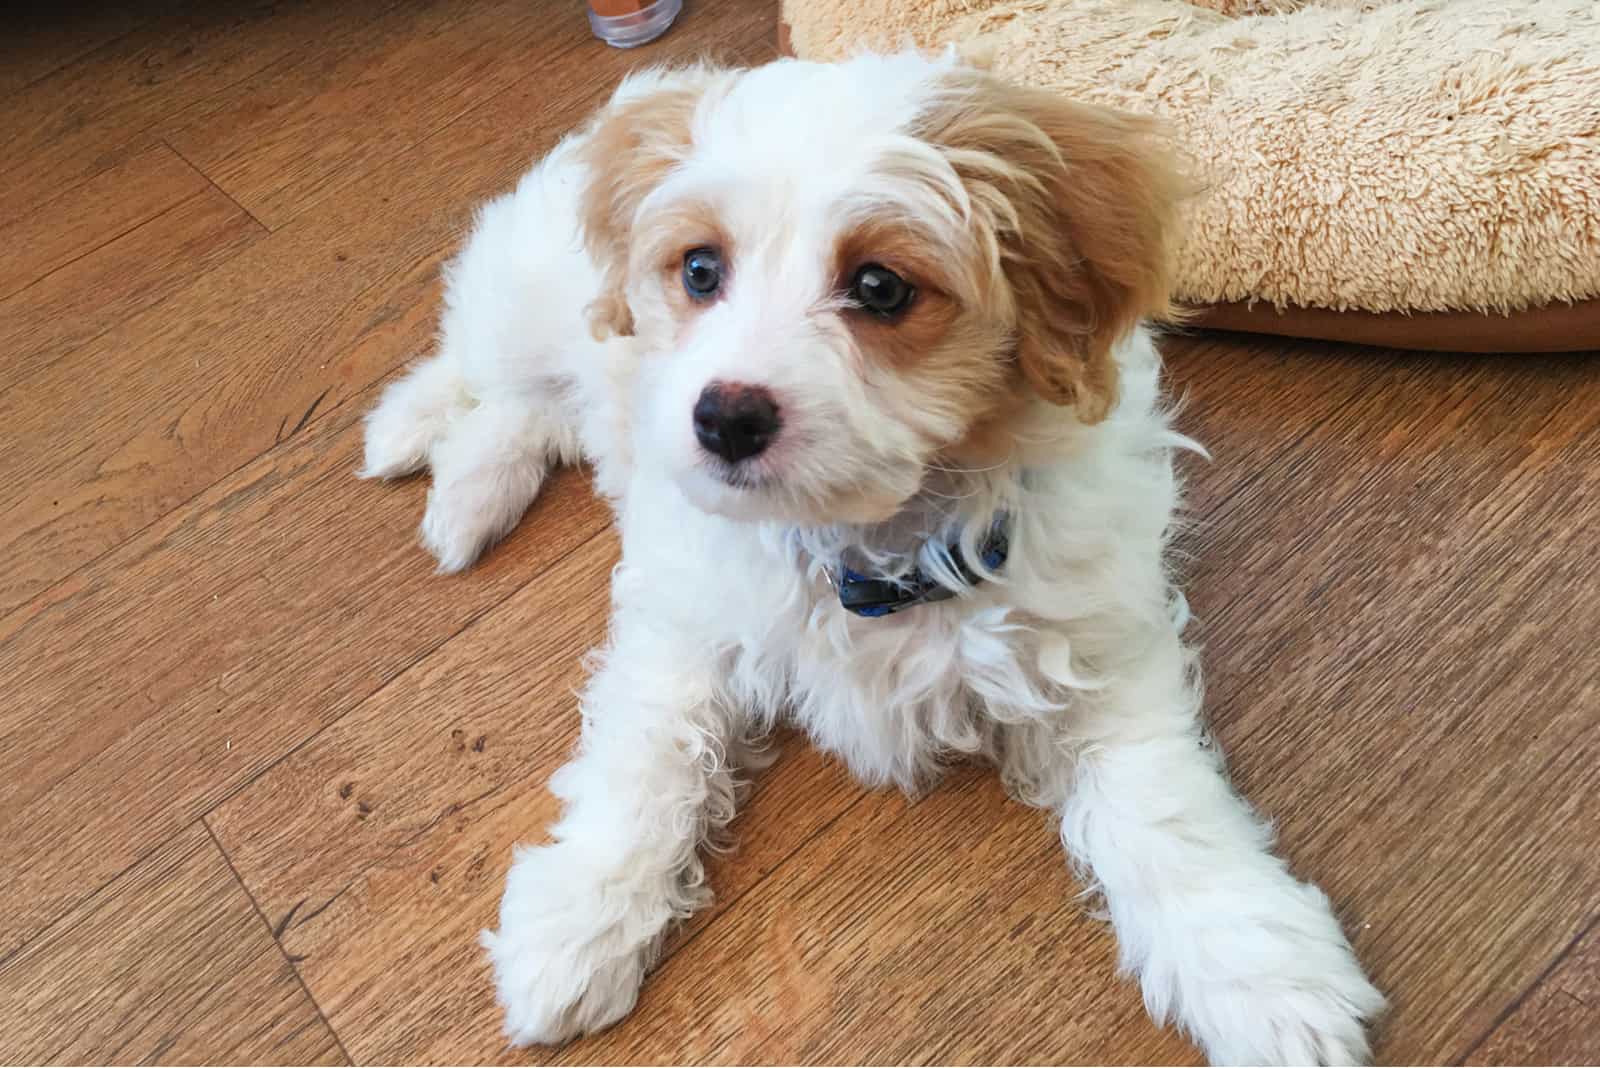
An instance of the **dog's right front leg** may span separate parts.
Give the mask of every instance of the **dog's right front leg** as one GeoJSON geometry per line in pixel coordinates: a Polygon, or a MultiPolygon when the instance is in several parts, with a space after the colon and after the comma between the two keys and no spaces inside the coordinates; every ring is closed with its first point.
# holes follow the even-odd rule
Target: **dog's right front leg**
{"type": "Polygon", "coordinates": [[[555,1043],[608,1027],[630,1011],[667,926],[710,901],[698,847],[734,816],[734,778],[726,757],[739,729],[718,696],[718,672],[713,656],[664,622],[636,612],[614,619],[613,642],[584,697],[581,741],[574,757],[552,778],[551,789],[565,804],[560,820],[550,828],[551,843],[536,848],[520,847],[507,878],[498,932],[484,934],[505,1016],[505,1032],[514,1044],[555,1043]]]}

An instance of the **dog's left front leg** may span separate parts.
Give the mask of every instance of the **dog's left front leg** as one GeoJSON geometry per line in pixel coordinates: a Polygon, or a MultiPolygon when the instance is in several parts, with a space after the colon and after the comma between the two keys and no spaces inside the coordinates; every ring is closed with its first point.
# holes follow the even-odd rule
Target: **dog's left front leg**
{"type": "Polygon", "coordinates": [[[1062,813],[1062,839],[1074,857],[1093,870],[1120,942],[1122,963],[1141,981],[1146,1005],[1159,1022],[1175,1017],[1216,1063],[1348,1064],[1364,1060],[1369,1052],[1364,1024],[1381,1009],[1384,1000],[1364,975],[1322,892],[1298,880],[1270,851],[1270,832],[1226,782],[1220,755],[1203,739],[1199,717],[1199,690],[1176,632],[1149,635],[1148,646],[1105,689],[1087,694],[1074,711],[1073,732],[1079,747],[1062,813]]]}
{"type": "Polygon", "coordinates": [[[582,737],[575,757],[552,777],[551,789],[564,803],[563,815],[549,830],[553,841],[538,848],[520,848],[508,875],[497,932],[484,934],[505,1016],[505,1032],[514,1044],[555,1043],[608,1027],[630,1011],[667,927],[710,901],[698,848],[734,816],[735,782],[726,754],[742,733],[718,697],[716,666],[708,653],[658,621],[636,616],[616,619],[612,646],[584,695],[582,737]]]}

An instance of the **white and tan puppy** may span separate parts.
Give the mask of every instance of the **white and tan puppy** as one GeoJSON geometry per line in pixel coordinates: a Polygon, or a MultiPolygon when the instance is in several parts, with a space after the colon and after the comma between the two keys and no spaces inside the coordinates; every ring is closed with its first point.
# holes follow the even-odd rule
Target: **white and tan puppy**
{"type": "Polygon", "coordinates": [[[387,391],[368,421],[365,475],[433,474],[421,539],[447,572],[464,567],[519,520],[553,463],[589,459],[623,539],[609,639],[582,699],[582,744],[551,785],[566,806],[546,845],[517,852],[495,932],[484,936],[513,1042],[557,1042],[613,1024],[631,1009],[666,929],[710,900],[699,851],[734,816],[739,767],[776,723],[794,722],[870,785],[921,786],[957,755],[991,760],[1016,796],[1058,814],[1066,852],[1104,896],[1123,956],[1156,1020],[1178,1022],[1215,1061],[1345,1063],[1367,1057],[1364,1022],[1382,1008],[1321,892],[1291,876],[1203,734],[1196,659],[1179,638],[1185,612],[1164,559],[1178,498],[1172,454],[1188,446],[1163,411],[1157,352],[1141,320],[1164,311],[1177,184],[1144,123],[1000,83],[950,57],[899,54],[825,65],[786,61],[752,70],[651,71],[628,79],[597,118],[481,211],[468,245],[450,267],[440,349],[387,391]]]}

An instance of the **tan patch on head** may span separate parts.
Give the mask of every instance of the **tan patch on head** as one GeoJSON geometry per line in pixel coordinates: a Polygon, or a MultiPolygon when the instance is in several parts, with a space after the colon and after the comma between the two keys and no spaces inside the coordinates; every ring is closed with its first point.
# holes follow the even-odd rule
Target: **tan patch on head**
{"type": "Polygon", "coordinates": [[[736,250],[714,207],[704,201],[686,200],[674,205],[650,221],[647,242],[648,267],[659,275],[670,314],[685,328],[693,317],[723,299],[733,282],[736,250]],[[715,294],[705,299],[697,299],[689,294],[683,283],[684,260],[689,252],[703,248],[717,252],[723,267],[722,284],[715,294]]]}
{"type": "Polygon", "coordinates": [[[585,245],[603,273],[602,291],[589,309],[591,330],[598,340],[613,334],[631,335],[634,326],[625,293],[632,225],[639,205],[684,157],[692,146],[691,126],[694,113],[707,88],[720,75],[709,71],[689,71],[672,76],[674,80],[652,93],[609,106],[598,116],[579,150],[590,176],[581,201],[581,221],[585,245]]]}
{"type": "Polygon", "coordinates": [[[940,240],[916,221],[886,217],[857,225],[840,239],[835,249],[834,272],[840,292],[848,289],[856,271],[865,264],[878,264],[893,271],[916,287],[916,296],[904,316],[887,321],[861,310],[847,310],[844,319],[862,355],[895,371],[914,373],[930,402],[953,403],[971,414],[967,434],[940,453],[943,460],[959,466],[987,465],[1005,457],[1013,446],[1010,430],[1022,408],[1026,394],[1016,362],[1006,358],[1008,335],[984,300],[990,284],[982,265],[971,261],[971,249],[961,241],[940,240]]]}
{"type": "Polygon", "coordinates": [[[1070,101],[1042,91],[1006,85],[986,73],[964,69],[950,75],[946,87],[919,124],[918,135],[939,147],[961,180],[972,203],[973,224],[987,228],[1012,297],[1017,325],[1016,357],[1022,377],[1036,394],[1056,404],[1072,404],[1085,422],[1100,421],[1115,404],[1118,378],[1112,349],[1142,318],[1170,316],[1169,283],[1177,207],[1184,188],[1152,121],[1070,101]]]}
{"type": "Polygon", "coordinates": [[[916,294],[905,313],[887,321],[859,308],[846,309],[843,318],[859,349],[869,358],[881,360],[890,367],[904,369],[923,361],[946,341],[962,310],[950,293],[947,266],[929,241],[907,226],[883,221],[861,224],[842,235],[835,247],[833,270],[837,292],[847,293],[858,270],[872,263],[894,272],[913,286],[916,294]]]}
{"type": "Polygon", "coordinates": [[[939,459],[950,468],[976,469],[989,468],[1006,462],[1011,456],[1016,445],[1015,429],[1024,417],[1028,399],[1025,389],[1016,388],[993,391],[989,394],[989,403],[971,422],[962,438],[941,450],[939,459]]]}

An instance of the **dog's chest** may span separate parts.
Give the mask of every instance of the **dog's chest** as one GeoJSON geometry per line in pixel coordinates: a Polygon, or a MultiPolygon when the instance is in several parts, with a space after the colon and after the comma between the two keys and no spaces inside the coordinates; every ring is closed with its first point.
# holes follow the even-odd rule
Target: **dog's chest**
{"type": "Polygon", "coordinates": [[[858,777],[872,784],[893,783],[910,789],[935,774],[951,757],[987,753],[993,748],[994,721],[986,712],[982,680],[1028,678],[1034,657],[1026,646],[1025,630],[1005,623],[1002,610],[948,602],[918,606],[890,617],[871,619],[846,614],[829,591],[820,591],[805,624],[794,631],[787,706],[793,718],[819,747],[842,757],[858,777]]]}

